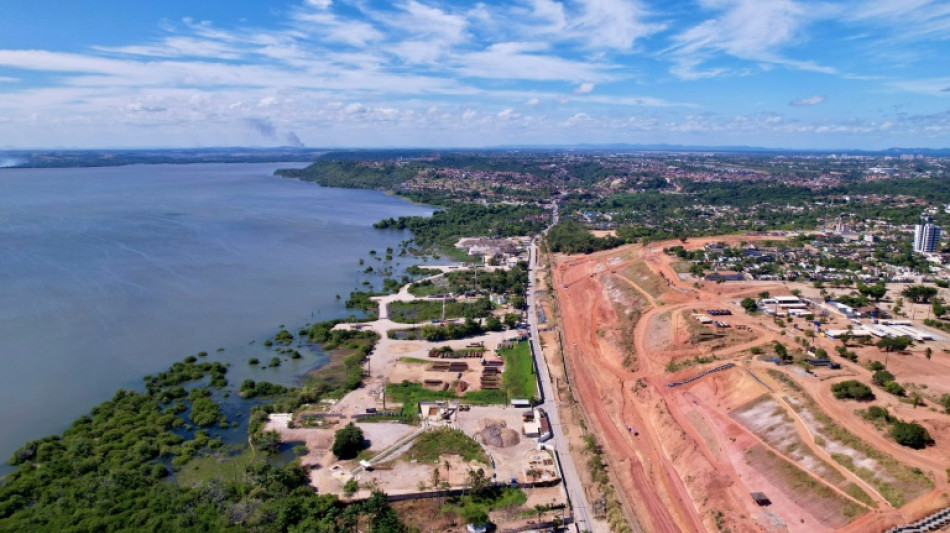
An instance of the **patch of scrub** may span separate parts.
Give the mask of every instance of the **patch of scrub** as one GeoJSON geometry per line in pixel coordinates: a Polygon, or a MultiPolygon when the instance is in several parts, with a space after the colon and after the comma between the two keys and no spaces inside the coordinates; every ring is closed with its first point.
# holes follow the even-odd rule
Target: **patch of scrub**
{"type": "Polygon", "coordinates": [[[933,483],[923,472],[908,467],[870,445],[836,423],[818,407],[813,398],[785,374],[775,370],[769,370],[769,375],[789,387],[791,394],[786,399],[815,438],[815,442],[829,453],[833,459],[841,464],[874,487],[893,507],[898,508],[933,488],[933,483]]]}
{"type": "Polygon", "coordinates": [[[825,527],[840,528],[867,512],[865,508],[839,494],[794,465],[760,444],[746,451],[746,460],[749,465],[761,473],[787,498],[809,513],[825,527]]]}
{"type": "Polygon", "coordinates": [[[768,394],[764,394],[731,412],[731,416],[750,431],[783,455],[794,462],[800,467],[814,474],[828,483],[839,488],[863,503],[874,507],[874,501],[865,491],[850,481],[829,463],[815,454],[802,438],[789,412],[768,394]]]}
{"type": "Polygon", "coordinates": [[[624,274],[637,285],[655,299],[660,297],[668,288],[667,283],[657,276],[644,261],[637,261],[624,270],[624,274]]]}

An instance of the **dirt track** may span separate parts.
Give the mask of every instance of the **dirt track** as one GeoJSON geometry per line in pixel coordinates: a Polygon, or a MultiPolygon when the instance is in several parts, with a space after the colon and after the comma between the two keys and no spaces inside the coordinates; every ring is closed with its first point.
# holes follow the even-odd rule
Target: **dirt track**
{"type": "MultiPolygon", "coordinates": [[[[806,499],[782,498],[782,489],[749,465],[746,455],[753,446],[769,446],[729,417],[727,411],[737,406],[707,405],[689,392],[693,385],[670,390],[666,383],[693,375],[729,359],[764,376],[764,363],[752,361],[749,348],[777,340],[789,343],[776,329],[744,314],[734,302],[767,289],[778,295],[788,291],[778,283],[703,284],[699,289],[679,279],[661,248],[681,243],[671,242],[642,247],[627,247],[586,256],[558,257],[553,272],[560,308],[567,362],[575,393],[602,444],[621,493],[645,531],[716,531],[725,526],[737,531],[879,531],[934,508],[939,502],[937,489],[897,511],[893,509],[868,484],[834,461],[815,442],[799,419],[792,425],[814,455],[823,459],[847,481],[863,488],[879,509],[873,510],[805,468],[801,475],[835,494],[857,513],[847,526],[806,499]],[[682,314],[685,309],[731,307],[733,326],[743,325],[750,334],[728,346],[691,345],[682,314]],[[623,308],[607,288],[621,282],[634,289],[642,305],[631,344],[624,345],[623,308]],[[670,362],[700,356],[716,356],[717,364],[694,366],[669,375],[665,369],[670,362]],[[643,261],[666,287],[657,292],[656,279],[630,278],[625,267],[643,261]],[[775,502],[770,508],[759,508],[750,500],[749,491],[766,490],[775,502]],[[628,427],[640,431],[635,437],[628,427]]],[[[946,487],[945,477],[938,475],[947,465],[940,449],[923,454],[899,446],[865,423],[845,424],[848,430],[906,465],[934,473],[940,487],[946,487]]],[[[802,383],[822,409],[841,422],[854,420],[854,406],[843,404],[832,397],[827,383],[802,383]]],[[[748,400],[771,391],[749,377],[739,399],[748,400]]],[[[755,237],[692,239],[685,246],[691,250],[713,241],[753,241],[755,237]]],[[[705,401],[718,401],[723,392],[717,392],[705,401]]],[[[778,392],[780,385],[763,377],[778,392]]],[[[787,464],[792,461],[776,452],[787,464]]],[[[738,367],[730,372],[746,372],[738,367]]]]}

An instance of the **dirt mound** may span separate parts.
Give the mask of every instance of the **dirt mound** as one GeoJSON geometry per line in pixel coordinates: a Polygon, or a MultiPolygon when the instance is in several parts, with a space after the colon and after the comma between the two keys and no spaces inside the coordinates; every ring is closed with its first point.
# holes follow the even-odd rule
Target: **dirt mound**
{"type": "Polygon", "coordinates": [[[503,448],[511,447],[517,445],[520,441],[520,437],[517,431],[507,428],[505,421],[501,420],[484,419],[479,421],[479,425],[482,429],[477,433],[478,439],[484,444],[496,447],[503,448]]]}

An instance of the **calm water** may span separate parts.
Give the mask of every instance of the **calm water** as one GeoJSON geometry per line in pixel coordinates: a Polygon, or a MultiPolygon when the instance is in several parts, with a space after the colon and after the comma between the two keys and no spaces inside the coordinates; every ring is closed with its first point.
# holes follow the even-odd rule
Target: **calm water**
{"type": "Polygon", "coordinates": [[[235,386],[245,377],[288,383],[320,363],[322,354],[308,350],[303,360],[286,363],[279,369],[250,369],[245,361],[253,355],[267,361],[271,356],[260,343],[282,324],[295,329],[306,322],[348,315],[335,295],[345,296],[365,279],[357,262],[372,249],[381,251],[411,237],[404,232],[374,230],[370,225],[380,218],[431,213],[430,209],[372,191],[333,189],[271,176],[275,169],[293,164],[237,164],[229,165],[142,166],[83,169],[0,169],[0,461],[4,461],[23,442],[61,431],[74,419],[122,387],[139,387],[141,376],[165,369],[171,363],[202,350],[212,353],[209,359],[233,362],[230,381],[235,386]]]}

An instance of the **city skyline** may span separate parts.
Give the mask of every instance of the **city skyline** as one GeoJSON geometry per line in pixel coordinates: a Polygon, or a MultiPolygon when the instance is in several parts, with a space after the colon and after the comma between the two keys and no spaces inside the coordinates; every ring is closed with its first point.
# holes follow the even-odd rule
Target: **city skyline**
{"type": "Polygon", "coordinates": [[[176,0],[154,5],[127,4],[109,0],[89,5],[13,0],[0,9],[0,148],[53,147],[345,146],[354,147],[399,146],[460,147],[510,145],[630,144],[741,145],[796,149],[944,148],[950,146],[950,72],[936,60],[950,49],[950,6],[931,0],[812,2],[789,0],[704,0],[688,2],[597,0],[463,3],[427,0],[394,2],[307,0],[263,4],[251,1],[192,3],[176,0]]]}

